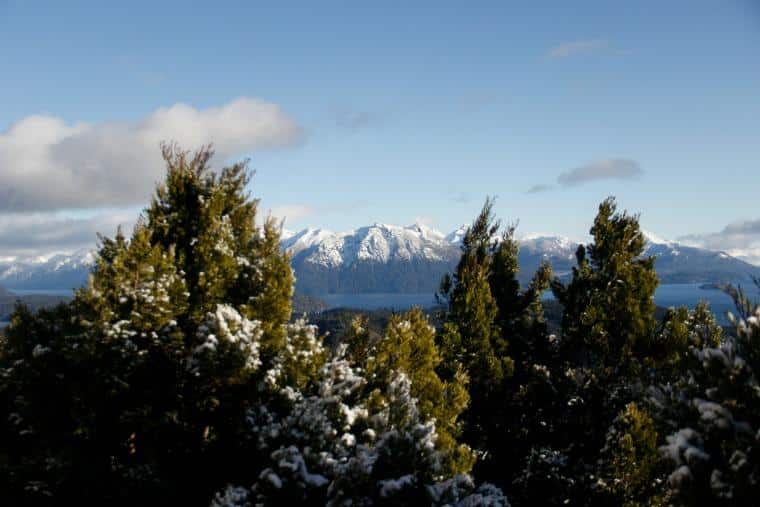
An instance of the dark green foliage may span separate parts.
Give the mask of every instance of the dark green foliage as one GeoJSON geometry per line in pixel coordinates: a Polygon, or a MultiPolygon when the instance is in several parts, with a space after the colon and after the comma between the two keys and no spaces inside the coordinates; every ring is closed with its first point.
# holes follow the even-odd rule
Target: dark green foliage
{"type": "MultiPolygon", "coordinates": [[[[33,310],[53,307],[60,303],[70,301],[70,297],[64,296],[40,294],[16,295],[0,287],[0,322],[9,322],[11,315],[19,303],[33,310]]],[[[0,327],[0,332],[2,331],[2,327],[0,327]]]]}
{"type": "Polygon", "coordinates": [[[461,363],[470,378],[471,407],[468,413],[468,431],[483,435],[484,430],[482,418],[491,396],[497,393],[503,380],[512,373],[513,361],[506,355],[507,343],[501,335],[497,321],[498,307],[490,286],[492,258],[496,245],[494,237],[500,226],[492,217],[492,201],[487,201],[480,214],[468,229],[462,241],[462,256],[452,277],[446,276],[442,282],[440,291],[441,299],[448,303],[448,308],[442,336],[442,348],[447,367],[452,371],[461,363]]]}
{"type": "Polygon", "coordinates": [[[632,401],[618,414],[607,431],[605,445],[601,450],[597,481],[594,485],[594,501],[599,504],[635,506],[644,505],[663,505],[667,497],[663,492],[665,468],[660,457],[659,445],[659,436],[656,423],[650,414],[632,401]]]}
{"type": "Polygon", "coordinates": [[[466,388],[467,376],[460,370],[456,372],[451,380],[445,381],[440,378],[436,371],[442,361],[435,340],[435,330],[418,307],[407,313],[392,317],[383,337],[371,344],[366,330],[357,321],[349,346],[357,357],[357,351],[367,350],[368,355],[364,363],[371,382],[378,382],[382,386],[387,385],[393,376],[403,372],[411,382],[411,394],[417,401],[420,413],[424,418],[435,420],[438,436],[435,446],[446,455],[442,471],[447,474],[469,473],[474,461],[474,456],[470,450],[456,441],[461,429],[460,415],[468,404],[469,398],[466,388]]]}
{"type": "Polygon", "coordinates": [[[441,289],[441,299],[448,303],[440,339],[446,367],[449,371],[461,366],[470,378],[470,406],[464,415],[464,440],[482,455],[475,468],[478,477],[510,489],[537,439],[551,429],[546,423],[553,409],[555,393],[549,370],[555,351],[544,320],[541,296],[548,287],[551,271],[547,265],[542,265],[527,288],[522,291],[519,283],[518,246],[514,236],[514,227],[508,227],[498,238],[499,224],[492,216],[492,201],[488,200],[479,215],[464,235],[461,259],[453,276],[444,278],[441,289]]]}
{"type": "Polygon", "coordinates": [[[83,499],[84,503],[106,501],[120,503],[159,502],[161,498],[181,503],[197,503],[199,498],[207,498],[239,473],[242,464],[256,458],[247,453],[245,413],[257,401],[259,365],[267,365],[284,345],[285,324],[289,321],[293,279],[287,256],[279,251],[279,229],[270,219],[261,228],[256,225],[256,203],[245,193],[249,175],[245,162],[214,172],[208,166],[212,151],[204,148],[192,155],[169,145],[163,150],[168,175],[129,239],[118,233],[114,239],[102,238],[98,259],[88,287],[77,292],[73,303],[34,315],[19,309],[0,353],[0,394],[6,414],[17,414],[3,427],[8,445],[2,448],[4,479],[13,498],[34,503],[52,494],[56,503],[83,499]]]}
{"type": "Polygon", "coordinates": [[[128,239],[119,231],[114,238],[103,237],[90,283],[70,302],[36,312],[19,305],[0,343],[0,488],[8,505],[129,504],[223,505],[346,502],[369,505],[472,504],[483,501],[506,505],[505,496],[488,484],[478,488],[465,472],[504,488],[517,505],[753,505],[760,494],[760,386],[760,311],[741,289],[727,288],[740,314],[729,334],[720,329],[708,307],[656,309],[652,300],[658,281],[635,215],[619,212],[613,199],[604,200],[591,230],[593,242],[578,249],[571,279],[565,285],[542,263],[527,284],[521,285],[518,244],[511,226],[501,231],[489,199],[463,238],[461,257],[453,274],[444,278],[438,295],[444,307],[431,316],[418,309],[399,315],[389,312],[324,311],[317,301],[301,298],[329,340],[303,319],[291,320],[293,278],[288,256],[280,252],[279,225],[270,220],[256,226],[257,201],[248,198],[249,173],[245,162],[215,172],[208,168],[212,153],[207,147],[193,154],[168,146],[163,149],[168,175],[128,239]],[[557,300],[543,304],[542,296],[550,286],[557,300]]]}
{"type": "Polygon", "coordinates": [[[646,365],[656,324],[653,298],[658,282],[654,268],[654,258],[641,258],[645,244],[645,239],[639,228],[637,217],[617,212],[614,199],[607,199],[600,205],[598,214],[590,231],[595,241],[586,248],[580,246],[577,253],[577,266],[573,268],[573,278],[567,286],[555,281],[553,288],[556,297],[564,307],[562,348],[565,355],[576,355],[578,364],[590,366],[594,374],[604,381],[622,375],[638,375],[646,365]]]}
{"type": "MultiPolygon", "coordinates": [[[[655,400],[659,418],[670,431],[661,449],[668,468],[667,485],[675,504],[683,505],[755,505],[760,491],[760,410],[760,390],[757,373],[760,369],[760,308],[739,289],[729,287],[728,292],[734,298],[739,316],[730,335],[717,344],[713,339],[702,340],[706,326],[702,325],[692,347],[692,357],[681,370],[681,377],[673,383],[661,385],[656,392],[655,400]]],[[[708,326],[708,338],[713,335],[708,326]]]]}
{"type": "Polygon", "coordinates": [[[654,268],[654,258],[642,258],[645,240],[639,228],[637,217],[617,212],[614,200],[608,199],[601,204],[592,228],[593,244],[579,247],[571,281],[566,286],[556,279],[552,284],[553,293],[564,309],[558,353],[558,368],[554,372],[564,407],[552,424],[556,432],[554,444],[567,458],[567,466],[575,480],[565,493],[570,502],[605,502],[595,495],[602,489],[597,482],[610,470],[617,470],[622,466],[601,452],[605,445],[605,437],[623,409],[643,393],[646,379],[641,376],[654,366],[656,320],[653,296],[658,283],[654,268]]]}

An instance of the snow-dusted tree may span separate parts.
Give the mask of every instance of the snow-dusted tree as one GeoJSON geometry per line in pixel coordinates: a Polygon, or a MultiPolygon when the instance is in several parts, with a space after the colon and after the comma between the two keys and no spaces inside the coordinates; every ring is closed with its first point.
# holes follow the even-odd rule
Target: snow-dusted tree
{"type": "Polygon", "coordinates": [[[314,328],[301,320],[288,325],[293,281],[287,255],[279,251],[278,229],[272,221],[256,227],[256,204],[244,193],[249,177],[244,162],[214,173],[209,167],[210,149],[191,154],[166,146],[167,177],[129,239],[119,232],[114,239],[104,238],[91,279],[70,304],[35,315],[20,308],[0,346],[0,406],[9,416],[0,426],[0,485],[9,504],[205,504],[227,483],[247,486],[228,489],[213,501],[222,504],[299,500],[309,503],[507,505],[503,494],[491,486],[477,488],[469,477],[451,473],[463,463],[457,459],[456,417],[467,399],[460,385],[442,382],[434,373],[439,360],[430,327],[419,312],[389,328],[392,344],[406,347],[398,358],[355,349],[355,357],[374,366],[370,384],[364,371],[340,355],[330,358],[314,328]],[[443,429],[439,439],[436,418],[443,429]]]}
{"type": "Polygon", "coordinates": [[[250,199],[246,189],[251,177],[247,161],[239,162],[218,172],[212,171],[209,164],[214,151],[206,147],[193,154],[183,151],[172,145],[164,145],[163,153],[167,166],[167,179],[158,188],[146,215],[151,244],[159,246],[164,251],[174,250],[177,270],[182,272],[187,286],[188,310],[180,316],[179,327],[198,325],[217,304],[231,305],[247,318],[262,322],[262,358],[264,362],[279,349],[284,338],[283,327],[290,317],[293,286],[292,270],[287,257],[279,249],[279,228],[272,219],[266,219],[262,228],[256,224],[258,201],[250,199]]]}
{"type": "Polygon", "coordinates": [[[411,382],[412,395],[417,401],[418,408],[423,418],[435,420],[437,433],[436,447],[444,452],[443,470],[447,473],[469,473],[475,457],[467,446],[459,444],[457,439],[461,431],[460,415],[466,407],[469,400],[466,388],[466,376],[460,369],[449,382],[442,380],[436,371],[442,361],[435,340],[435,330],[421,310],[416,308],[405,314],[393,316],[383,337],[369,351],[369,356],[365,363],[368,378],[378,403],[388,395],[385,391],[391,377],[400,373],[406,375],[411,382]]]}
{"type": "Polygon", "coordinates": [[[423,416],[413,395],[413,383],[405,373],[397,372],[388,379],[380,400],[370,391],[364,371],[352,366],[345,357],[345,348],[341,347],[321,370],[315,383],[300,390],[276,380],[279,376],[273,373],[269,387],[279,394],[281,402],[257,406],[250,411],[249,421],[260,451],[270,457],[269,465],[258,471],[244,484],[254,483],[252,487],[229,486],[215,497],[214,505],[292,504],[327,505],[508,505],[500,490],[487,485],[477,488],[468,476],[446,473],[444,463],[447,450],[435,445],[438,437],[435,422],[423,416]]]}
{"type": "MultiPolygon", "coordinates": [[[[240,438],[249,432],[244,420],[249,407],[261,402],[259,386],[285,345],[285,325],[289,319],[293,279],[287,255],[279,250],[279,229],[271,219],[260,228],[256,222],[256,202],[248,197],[249,172],[245,161],[215,172],[209,167],[212,152],[208,147],[191,154],[168,144],[163,150],[168,175],[128,240],[120,233],[113,239],[101,238],[102,245],[88,287],[77,292],[74,302],[56,313],[43,313],[36,317],[20,312],[8,332],[15,344],[43,331],[36,350],[3,343],[0,360],[3,373],[0,392],[9,412],[19,414],[7,429],[12,436],[30,426],[38,442],[25,450],[9,446],[1,450],[20,500],[35,490],[53,493],[60,504],[75,498],[157,503],[163,498],[182,503],[207,497],[227,480],[234,480],[241,461],[251,459],[240,438]],[[69,410],[60,410],[54,434],[40,418],[46,413],[47,395],[29,396],[32,384],[43,380],[51,393],[62,391],[69,410]],[[43,363],[48,367],[44,377],[35,373],[43,363]],[[85,462],[88,478],[75,467],[85,462]],[[90,375],[83,381],[81,369],[90,375]]],[[[318,357],[282,372],[297,386],[319,363],[318,357]]]]}
{"type": "Polygon", "coordinates": [[[760,382],[760,306],[753,306],[742,291],[732,290],[740,317],[734,319],[734,332],[717,346],[708,344],[693,353],[697,364],[684,372],[684,379],[674,386],[663,386],[655,400],[669,416],[678,418],[673,423],[678,427],[667,439],[661,450],[672,467],[667,481],[676,503],[691,505],[755,505],[760,494],[760,382]]]}

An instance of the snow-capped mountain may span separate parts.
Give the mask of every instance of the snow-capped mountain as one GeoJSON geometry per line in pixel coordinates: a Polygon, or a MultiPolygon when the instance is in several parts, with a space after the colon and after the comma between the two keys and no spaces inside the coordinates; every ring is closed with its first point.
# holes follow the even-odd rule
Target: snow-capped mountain
{"type": "MultiPolygon", "coordinates": [[[[423,225],[398,226],[383,224],[375,224],[351,231],[338,233],[322,229],[306,229],[298,232],[283,231],[281,244],[291,255],[296,278],[296,291],[305,294],[393,292],[434,292],[444,274],[453,270],[460,255],[460,246],[466,227],[461,227],[446,235],[423,225]]],[[[715,283],[743,281],[751,275],[760,276],[760,268],[726,254],[688,246],[645,233],[647,240],[645,255],[656,255],[656,268],[663,283],[715,283]]],[[[95,259],[93,252],[84,250],[72,254],[30,259],[0,259],[0,285],[12,289],[66,289],[83,285],[95,259]]],[[[567,277],[572,272],[578,243],[566,238],[548,235],[534,235],[519,239],[520,280],[526,283],[542,262],[547,261],[552,265],[556,276],[567,277]]]]}
{"type": "Polygon", "coordinates": [[[95,261],[95,253],[91,250],[81,250],[69,255],[62,254],[24,259],[5,259],[0,262],[0,284],[8,288],[19,289],[67,289],[81,286],[86,280],[88,274],[95,261]]]}
{"type": "Polygon", "coordinates": [[[356,262],[372,262],[376,263],[407,262],[414,260],[437,262],[451,259],[454,244],[442,234],[426,226],[417,224],[405,227],[381,224],[374,225],[343,233],[335,233],[321,229],[308,229],[292,235],[282,241],[283,247],[295,258],[304,258],[305,262],[330,266],[350,265],[356,262]]]}
{"type": "Polygon", "coordinates": [[[439,232],[419,224],[404,227],[382,224],[375,224],[344,233],[336,233],[320,229],[308,229],[292,235],[283,241],[283,247],[291,254],[293,267],[296,274],[296,291],[308,294],[317,294],[337,292],[432,292],[443,274],[451,270],[459,256],[459,248],[439,232]]]}
{"type": "Polygon", "coordinates": [[[686,245],[673,241],[665,240],[645,231],[645,236],[648,240],[644,255],[656,257],[655,267],[662,282],[667,283],[708,283],[741,282],[746,281],[750,275],[760,276],[760,268],[734,257],[723,251],[713,251],[686,245]]]}

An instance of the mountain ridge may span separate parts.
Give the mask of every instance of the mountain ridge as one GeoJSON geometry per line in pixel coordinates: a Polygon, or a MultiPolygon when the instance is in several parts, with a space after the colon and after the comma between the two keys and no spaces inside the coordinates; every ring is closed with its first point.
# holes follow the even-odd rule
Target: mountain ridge
{"type": "MultiPolygon", "coordinates": [[[[403,226],[377,223],[349,231],[335,232],[325,229],[304,229],[298,232],[283,230],[281,247],[289,252],[296,277],[296,290],[302,294],[396,292],[433,292],[444,274],[453,271],[460,254],[460,247],[466,225],[446,234],[421,224],[403,226]]],[[[750,276],[760,276],[760,268],[724,253],[685,245],[675,241],[664,240],[646,231],[647,245],[644,255],[655,255],[657,272],[663,283],[722,283],[748,280],[750,276]]],[[[65,289],[82,286],[97,257],[93,250],[80,250],[70,255],[60,254],[41,257],[0,261],[0,284],[10,289],[65,289]]],[[[544,260],[551,263],[557,276],[566,277],[570,275],[579,243],[565,237],[548,235],[528,235],[519,239],[520,281],[525,283],[544,260]]]]}

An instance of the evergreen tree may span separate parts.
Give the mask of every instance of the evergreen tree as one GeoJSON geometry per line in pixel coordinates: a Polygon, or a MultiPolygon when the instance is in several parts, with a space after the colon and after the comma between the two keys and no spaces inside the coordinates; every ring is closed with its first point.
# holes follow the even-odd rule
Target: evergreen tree
{"type": "Polygon", "coordinates": [[[637,216],[618,213],[614,199],[609,198],[600,204],[598,214],[590,231],[594,241],[586,248],[579,246],[577,253],[577,266],[573,268],[572,280],[566,287],[557,280],[553,285],[554,294],[563,306],[562,345],[564,355],[575,355],[578,365],[588,366],[601,382],[625,375],[638,375],[646,367],[656,326],[653,295],[658,284],[653,257],[642,257],[646,241],[639,227],[637,216]]]}
{"type": "Polygon", "coordinates": [[[459,370],[450,381],[443,381],[436,371],[442,361],[435,342],[435,330],[418,307],[405,314],[392,317],[384,336],[369,352],[366,367],[371,386],[376,385],[375,392],[383,400],[387,395],[385,390],[393,376],[402,373],[408,377],[411,383],[411,394],[416,400],[421,416],[435,421],[437,434],[436,447],[443,452],[444,458],[442,469],[446,474],[469,473],[475,458],[467,446],[458,444],[457,439],[461,431],[459,417],[467,405],[469,400],[466,388],[466,376],[459,370]]]}
{"type": "Polygon", "coordinates": [[[638,401],[629,403],[618,415],[609,428],[599,462],[602,466],[598,468],[598,481],[593,485],[598,503],[637,505],[670,505],[673,501],[673,494],[667,486],[669,472],[667,460],[663,459],[660,448],[665,442],[665,436],[679,429],[676,422],[684,417],[679,408],[680,402],[676,401],[696,387],[688,371],[699,367],[698,351],[704,347],[718,347],[721,341],[722,331],[706,304],[700,302],[694,310],[689,311],[685,307],[669,309],[655,338],[654,351],[652,356],[654,367],[649,369],[647,379],[651,383],[643,395],[637,396],[638,401]]]}
{"type": "Polygon", "coordinates": [[[552,421],[556,395],[550,370],[553,366],[556,346],[548,334],[541,304],[542,293],[548,288],[551,271],[548,265],[542,266],[526,289],[522,290],[518,281],[518,245],[514,237],[515,227],[507,227],[499,237],[499,223],[492,216],[493,201],[487,200],[481,212],[464,235],[461,258],[453,275],[443,279],[440,296],[448,305],[440,340],[444,359],[442,371],[449,373],[461,364],[470,379],[469,388],[471,403],[464,415],[464,441],[474,447],[480,454],[475,470],[477,477],[510,488],[521,472],[524,461],[553,429],[546,423],[552,421]]]}
{"type": "Polygon", "coordinates": [[[500,224],[494,220],[492,212],[493,201],[487,200],[480,214],[466,232],[462,242],[462,254],[453,276],[444,277],[438,297],[448,305],[441,337],[441,348],[444,359],[445,374],[452,378],[461,365],[469,378],[470,405],[465,415],[465,440],[479,450],[487,448],[490,423],[490,411],[502,394],[501,387],[505,378],[511,375],[514,365],[512,359],[506,354],[507,344],[502,338],[497,321],[498,308],[490,287],[491,267],[495,243],[494,239],[500,224]]]}
{"type": "Polygon", "coordinates": [[[662,464],[658,447],[659,437],[657,426],[649,412],[640,408],[635,402],[631,402],[622,409],[607,431],[605,444],[600,453],[600,461],[602,466],[598,468],[598,477],[594,486],[595,502],[599,504],[632,506],[649,505],[666,505],[667,495],[663,494],[663,477],[665,469],[662,464]]]}
{"type": "Polygon", "coordinates": [[[128,240],[120,231],[113,239],[101,238],[102,245],[88,287],[77,292],[73,302],[35,315],[20,307],[0,347],[0,407],[10,415],[0,426],[0,482],[9,501],[16,504],[204,504],[227,484],[254,484],[250,487],[231,487],[216,495],[215,504],[245,505],[251,500],[268,503],[298,500],[307,503],[507,505],[505,496],[493,486],[476,487],[471,477],[455,473],[470,469],[472,455],[457,442],[458,416],[468,401],[461,372],[444,381],[436,371],[441,362],[431,326],[419,310],[393,320],[383,340],[372,339],[355,325],[352,358],[362,365],[350,364],[341,346],[331,358],[315,328],[300,320],[288,325],[293,279],[287,255],[279,251],[278,227],[270,220],[256,227],[256,204],[244,192],[249,178],[244,163],[214,173],[209,167],[211,152],[205,148],[192,155],[172,147],[164,147],[168,176],[128,240]]]}
{"type": "MultiPolygon", "coordinates": [[[[646,240],[639,228],[638,217],[618,212],[614,199],[610,198],[601,203],[591,231],[594,240],[588,247],[580,246],[576,254],[577,266],[573,268],[572,278],[567,287],[556,279],[552,284],[553,292],[563,307],[562,334],[559,343],[559,360],[564,369],[560,386],[565,408],[556,424],[558,438],[566,443],[561,447],[575,480],[566,493],[569,502],[605,503],[604,477],[611,471],[620,469],[622,456],[603,452],[615,424],[633,428],[635,436],[649,416],[635,412],[626,413],[625,406],[643,396],[648,380],[645,375],[650,374],[657,365],[656,326],[653,297],[658,281],[654,269],[654,258],[642,256],[646,240]]],[[[630,453],[625,444],[626,436],[621,447],[613,443],[621,453],[630,453]]]]}
{"type": "MultiPolygon", "coordinates": [[[[77,292],[75,299],[67,308],[34,316],[19,312],[8,332],[15,343],[42,329],[49,335],[39,338],[46,362],[53,362],[55,375],[70,393],[65,400],[84,409],[70,418],[52,442],[46,428],[39,436],[47,441],[31,461],[14,448],[3,452],[15,474],[9,480],[22,499],[34,489],[54,495],[59,503],[67,498],[156,503],[161,497],[191,504],[209,496],[225,482],[236,478],[242,460],[251,461],[241,437],[249,432],[244,419],[250,407],[261,402],[259,385],[285,345],[285,324],[289,321],[293,279],[287,255],[279,251],[279,227],[270,219],[261,228],[256,225],[256,201],[250,200],[245,190],[250,178],[246,161],[215,172],[208,166],[213,152],[208,147],[191,154],[170,145],[162,148],[168,175],[128,241],[119,231],[115,239],[101,238],[102,246],[88,287],[77,292]],[[52,479],[37,477],[42,461],[58,471],[52,479]],[[85,479],[74,468],[80,460],[96,472],[85,479]],[[69,452],[67,439],[81,444],[76,451],[69,452]],[[82,383],[77,369],[87,371],[91,377],[82,383]],[[46,342],[62,344],[47,348],[46,342]]],[[[39,424],[46,397],[28,398],[28,376],[37,369],[41,359],[31,350],[3,345],[0,362],[6,373],[0,389],[10,412],[29,413],[29,424],[39,424]]],[[[312,366],[292,367],[288,373],[294,385],[305,382],[310,370],[319,369],[318,357],[312,366]]]]}
{"type": "MultiPolygon", "coordinates": [[[[477,487],[467,475],[453,475],[446,467],[448,449],[437,445],[438,435],[436,421],[424,416],[413,393],[413,383],[403,371],[396,371],[386,377],[380,389],[384,395],[378,401],[376,382],[368,379],[361,368],[354,367],[345,356],[345,347],[340,347],[324,365],[313,383],[296,390],[279,380],[270,385],[281,401],[252,408],[248,419],[260,453],[270,457],[262,470],[254,472],[248,479],[229,486],[218,493],[212,505],[223,506],[299,504],[304,505],[483,505],[504,506],[509,505],[502,492],[493,486],[484,485],[477,487]],[[236,485],[252,483],[251,487],[236,485]]],[[[314,342],[314,351],[320,350],[322,346],[314,342]]]]}
{"type": "Polygon", "coordinates": [[[674,503],[680,505],[755,505],[760,491],[760,413],[758,409],[760,386],[757,373],[760,369],[760,307],[752,304],[747,296],[740,290],[730,288],[729,293],[734,297],[739,317],[731,317],[734,324],[733,333],[716,345],[708,341],[692,352],[694,360],[683,371],[681,380],[673,384],[664,384],[656,393],[655,402],[661,408],[660,418],[671,425],[672,430],[661,449],[669,468],[667,483],[674,503]]]}

